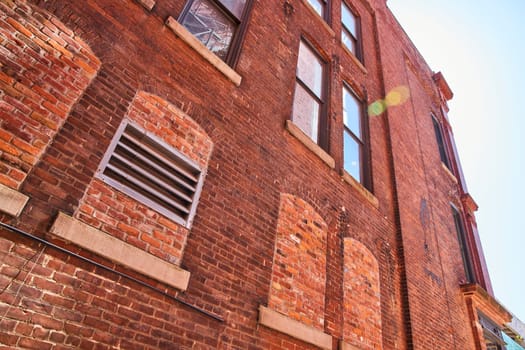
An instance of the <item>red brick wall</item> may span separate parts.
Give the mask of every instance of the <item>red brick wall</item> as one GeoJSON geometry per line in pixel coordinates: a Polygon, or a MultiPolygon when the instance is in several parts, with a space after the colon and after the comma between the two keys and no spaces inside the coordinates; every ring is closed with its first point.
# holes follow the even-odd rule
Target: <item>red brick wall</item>
{"type": "Polygon", "coordinates": [[[344,289],[343,293],[344,307],[344,316],[343,337],[344,341],[361,349],[382,349],[382,325],[380,309],[380,298],[379,269],[377,261],[368,249],[359,242],[347,237],[344,241],[344,289]]]}
{"type": "Polygon", "coordinates": [[[289,194],[282,194],[277,227],[277,236],[275,246],[270,293],[268,304],[269,307],[305,324],[324,330],[324,319],[326,272],[326,255],[327,225],[311,206],[301,199],[289,194]]]}
{"type": "Polygon", "coordinates": [[[0,182],[12,188],[18,188],[62,125],[73,105],[86,88],[100,66],[100,62],[88,46],[59,20],[24,2],[18,1],[0,3],[2,14],[0,21],[0,64],[2,68],[0,75],[0,114],[1,118],[0,145],[0,182]]]}
{"type": "MultiPolygon", "coordinates": [[[[176,223],[103,182],[95,177],[88,187],[74,216],[84,222],[107,233],[148,252],[162,259],[176,264],[180,264],[189,229],[176,223]]],[[[170,146],[178,150],[201,166],[203,172],[205,173],[213,145],[209,137],[195,121],[175,107],[159,97],[139,91],[132,101],[126,117],[144,130],[156,136],[170,146]]]]}
{"type": "MultiPolygon", "coordinates": [[[[314,349],[303,342],[257,324],[257,307],[285,302],[287,308],[301,308],[306,320],[325,320],[317,328],[334,337],[333,350],[341,339],[353,339],[371,324],[360,324],[344,313],[347,280],[344,242],[350,239],[377,260],[377,282],[380,305],[372,310],[356,301],[360,313],[372,316],[375,327],[369,330],[384,349],[471,349],[473,342],[458,284],[463,275],[448,202],[457,202],[453,180],[442,170],[428,113],[440,107],[429,69],[400,29],[382,1],[348,1],[361,18],[365,70],[340,45],[339,0],[333,0],[329,29],[303,1],[255,1],[236,70],[243,77],[238,88],[163,25],[168,16],[178,17],[185,1],[158,1],[151,12],[132,0],[42,1],[1,1],[1,53],[2,144],[0,181],[31,198],[19,218],[1,214],[1,220],[45,239],[58,211],[62,211],[179,266],[192,273],[185,293],[140,275],[65,242],[54,242],[161,289],[156,291],[61,252],[43,245],[2,228],[0,232],[0,307],[1,347],[49,349],[314,349]],[[208,167],[193,227],[188,232],[93,178],[119,124],[128,116],[208,167]],[[291,114],[297,50],[301,36],[307,37],[328,63],[328,86],[329,154],[335,159],[335,169],[330,168],[284,128],[291,114]],[[351,85],[367,104],[382,98],[395,86],[409,86],[414,99],[370,119],[373,194],[380,204],[376,207],[342,177],[342,122],[341,93],[343,80],[351,85]],[[287,300],[299,292],[291,282],[287,294],[275,299],[271,274],[285,271],[276,263],[276,244],[293,242],[285,235],[285,218],[291,227],[319,238],[311,241],[315,258],[307,254],[301,261],[294,255],[280,262],[301,271],[300,262],[307,262],[319,276],[307,287],[308,303],[294,305],[287,300]],[[167,296],[163,292],[225,320],[221,322],[167,296]],[[281,193],[289,193],[291,214],[284,214],[281,193]],[[48,112],[48,119],[34,121],[32,111],[48,112]],[[72,57],[50,44],[57,37],[72,57]],[[44,102],[56,97],[59,111],[51,110],[55,105],[44,102]],[[304,216],[322,227],[300,223],[304,216]],[[18,146],[31,144],[34,155],[18,146]],[[191,143],[206,134],[210,141],[191,143]],[[181,109],[191,120],[183,118],[174,108],[181,109]],[[13,20],[28,28],[13,28],[13,20]],[[187,125],[184,131],[173,126],[187,125]],[[31,40],[23,32],[31,31],[31,40]]],[[[354,299],[374,303],[365,287],[354,299]]],[[[296,285],[310,284],[295,274],[296,285]]]]}

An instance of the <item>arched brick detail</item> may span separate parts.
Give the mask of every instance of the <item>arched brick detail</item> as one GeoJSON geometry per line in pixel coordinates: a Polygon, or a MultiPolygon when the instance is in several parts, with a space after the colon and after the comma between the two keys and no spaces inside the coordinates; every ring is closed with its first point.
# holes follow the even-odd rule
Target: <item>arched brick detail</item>
{"type": "Polygon", "coordinates": [[[379,266],[375,257],[363,244],[352,238],[344,238],[344,279],[343,290],[344,298],[343,317],[344,321],[343,332],[343,340],[347,343],[363,350],[370,349],[382,349],[381,312],[380,297],[379,266]]]}
{"type": "MultiPolygon", "coordinates": [[[[178,265],[182,257],[189,229],[176,223],[97,178],[93,178],[73,217],[165,260],[178,265]]],[[[154,135],[170,146],[176,149],[200,165],[205,173],[213,147],[213,142],[206,132],[190,117],[165,100],[155,95],[140,91],[135,96],[128,110],[126,118],[144,130],[154,135]]]]}
{"type": "Polygon", "coordinates": [[[0,148],[0,183],[15,189],[19,187],[66,119],[72,107],[97,73],[100,63],[87,44],[55,17],[21,0],[0,3],[0,148]]]}
{"type": "Polygon", "coordinates": [[[324,312],[325,302],[327,225],[320,215],[305,201],[290,194],[281,194],[279,216],[278,221],[270,292],[268,306],[272,309],[284,314],[293,319],[324,331],[324,312]]]}

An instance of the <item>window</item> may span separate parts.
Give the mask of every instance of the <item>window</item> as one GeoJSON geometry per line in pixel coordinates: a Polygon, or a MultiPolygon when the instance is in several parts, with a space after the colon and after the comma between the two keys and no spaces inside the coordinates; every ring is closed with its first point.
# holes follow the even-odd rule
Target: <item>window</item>
{"type": "Polygon", "coordinates": [[[314,9],[322,18],[326,19],[326,15],[327,1],[325,0],[307,0],[308,2],[314,9]]]}
{"type": "Polygon", "coordinates": [[[344,135],[344,169],[359,182],[369,188],[368,152],[367,129],[364,120],[364,114],[362,102],[358,100],[351,90],[345,85],[343,88],[343,113],[344,135]]]}
{"type": "Polygon", "coordinates": [[[440,123],[434,115],[432,115],[432,119],[436,138],[438,145],[441,161],[445,164],[448,169],[450,169],[450,162],[447,151],[445,141],[440,123]]]}
{"type": "Polygon", "coordinates": [[[506,349],[505,344],[506,346],[500,327],[494,322],[489,318],[482,313],[478,311],[478,316],[479,322],[482,328],[485,345],[487,350],[501,350],[506,349]]]}
{"type": "Polygon", "coordinates": [[[296,72],[296,81],[294,98],[292,116],[292,121],[306,134],[316,143],[325,143],[324,130],[320,129],[320,125],[324,125],[325,111],[324,99],[325,91],[325,64],[310,47],[306,42],[300,41],[298,60],[296,72]]]}
{"type": "Polygon", "coordinates": [[[97,172],[97,176],[105,182],[180,224],[189,226],[195,210],[202,184],[203,174],[199,166],[174,149],[153,138],[127,122],[123,122],[102,161],[101,166],[97,172]]]}
{"type": "Polygon", "coordinates": [[[178,21],[211,51],[231,66],[234,64],[238,56],[241,40],[245,30],[248,10],[252,0],[189,0],[178,21]]]}
{"type": "Polygon", "coordinates": [[[360,60],[362,59],[360,50],[359,33],[359,20],[350,9],[343,1],[342,4],[341,12],[342,28],[342,35],[341,39],[343,44],[360,60]]]}
{"type": "Polygon", "coordinates": [[[466,237],[462,218],[460,212],[453,206],[451,206],[452,211],[456,229],[458,240],[460,247],[466,277],[468,282],[474,282],[472,265],[470,260],[466,237]]]}

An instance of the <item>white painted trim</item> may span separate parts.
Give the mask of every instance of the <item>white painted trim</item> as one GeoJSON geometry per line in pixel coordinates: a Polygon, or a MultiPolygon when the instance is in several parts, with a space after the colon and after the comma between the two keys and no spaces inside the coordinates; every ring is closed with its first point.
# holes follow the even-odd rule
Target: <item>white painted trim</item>
{"type": "Polygon", "coordinates": [[[0,184],[0,211],[1,211],[15,217],[19,216],[27,203],[29,199],[29,197],[21,193],[2,184],[0,184]]]}
{"type": "Polygon", "coordinates": [[[177,20],[170,16],[166,21],[166,25],[182,40],[191,47],[218,70],[223,74],[237,86],[239,86],[242,80],[241,76],[207,48],[197,39],[183,26],[177,22],[177,20]]]}
{"type": "Polygon", "coordinates": [[[259,322],[260,324],[288,335],[295,338],[324,349],[332,349],[332,336],[323,332],[322,331],[292,319],[282,314],[261,305],[259,307],[259,322]]]}
{"type": "Polygon", "coordinates": [[[154,279],[183,291],[187,289],[190,276],[189,272],[133,246],[65,214],[60,212],[53,225],[50,232],[55,235],[122,265],[154,279]]]}

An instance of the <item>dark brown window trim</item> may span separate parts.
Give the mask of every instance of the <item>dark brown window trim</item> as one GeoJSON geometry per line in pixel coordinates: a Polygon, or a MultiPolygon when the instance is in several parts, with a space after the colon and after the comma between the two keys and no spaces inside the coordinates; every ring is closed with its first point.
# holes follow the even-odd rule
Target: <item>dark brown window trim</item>
{"type": "Polygon", "coordinates": [[[452,171],[452,167],[450,154],[446,137],[442,124],[435,115],[431,112],[431,116],[435,134],[435,136],[441,161],[448,169],[452,171]]]}
{"type": "MultiPolygon", "coordinates": [[[[220,11],[222,11],[225,15],[236,23],[237,27],[231,41],[230,45],[228,49],[228,53],[224,61],[227,65],[233,68],[237,65],[240,55],[241,47],[245,37],[253,4],[253,0],[246,0],[246,2],[241,18],[238,18],[229,11],[220,1],[214,0],[208,0],[215,4],[220,11]]],[[[177,20],[180,23],[187,14],[195,0],[187,0],[186,3],[177,20]]]]}
{"type": "MultiPolygon", "coordinates": [[[[350,48],[347,48],[347,51],[354,55],[363,66],[363,68],[365,64],[363,51],[362,40],[363,37],[362,34],[361,17],[356,13],[358,13],[346,0],[342,0],[341,6],[346,6],[349,10],[354,16],[356,23],[356,35],[357,35],[356,39],[346,27],[342,20],[342,9],[341,12],[341,29],[348,33],[356,42],[356,50],[355,54],[351,52],[350,48]]],[[[342,45],[346,47],[346,45],[341,42],[342,45]]]]}
{"type": "MultiPolygon", "coordinates": [[[[370,136],[369,121],[366,102],[367,100],[366,95],[367,95],[366,91],[362,94],[357,93],[355,89],[346,81],[343,81],[343,89],[347,89],[359,102],[361,107],[361,112],[360,119],[362,139],[360,139],[352,133],[353,132],[342,123],[343,131],[348,130],[351,136],[362,145],[362,149],[360,153],[360,158],[361,184],[369,191],[373,193],[371,158],[370,136]]],[[[344,151],[344,141],[343,143],[343,153],[344,151]]],[[[342,158],[344,160],[344,153],[342,158]]]]}
{"type": "Polygon", "coordinates": [[[465,275],[467,280],[466,283],[471,283],[475,282],[474,268],[473,265],[470,252],[468,246],[465,227],[465,221],[461,212],[452,204],[450,204],[451,209],[456,230],[459,247],[461,252],[465,275]]]}
{"type": "Polygon", "coordinates": [[[319,58],[323,65],[323,71],[321,93],[321,97],[319,98],[300,80],[296,72],[296,77],[295,81],[300,85],[312,96],[320,103],[320,108],[318,124],[318,135],[317,144],[325,151],[329,153],[329,120],[328,115],[329,109],[328,96],[330,96],[329,90],[330,68],[328,61],[312,43],[309,39],[304,36],[301,36],[297,50],[297,57],[296,70],[299,62],[299,49],[302,42],[319,58]]]}

